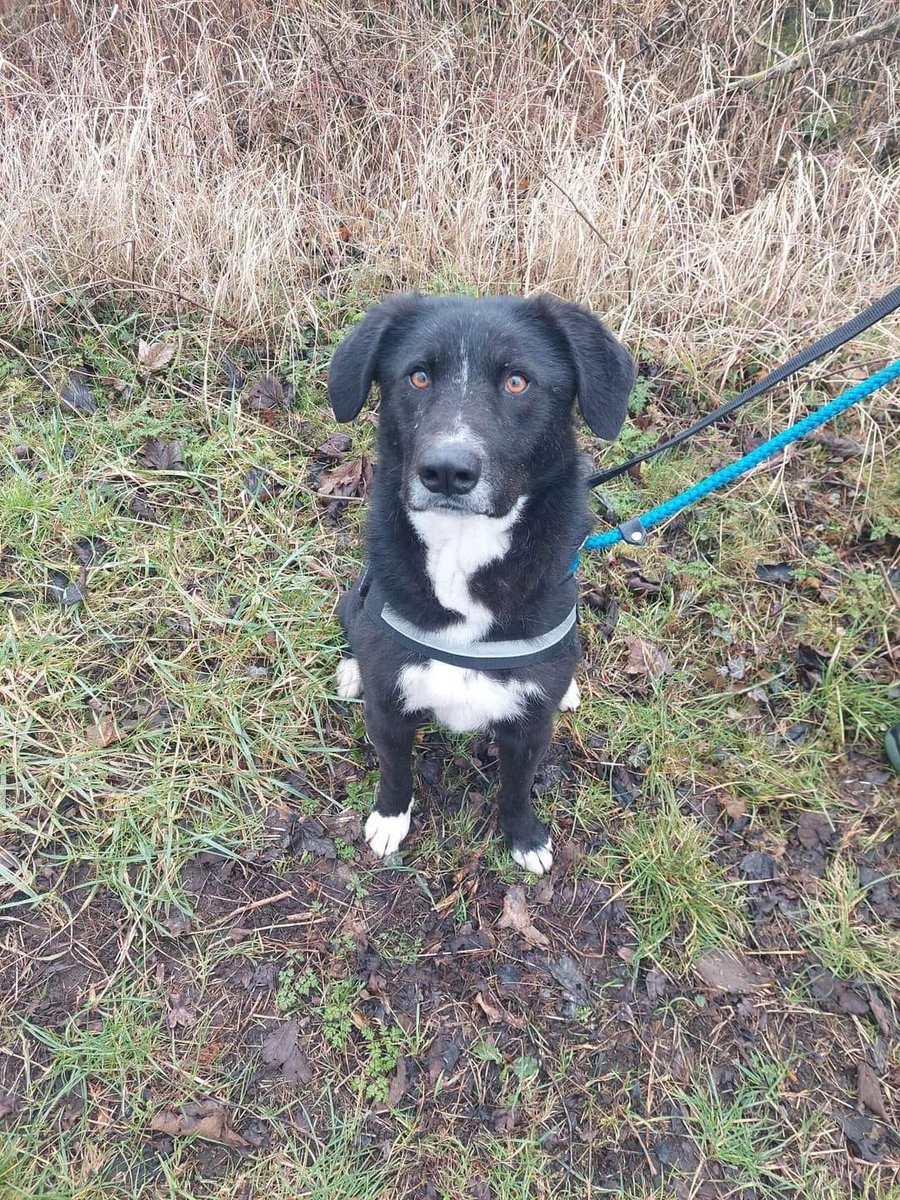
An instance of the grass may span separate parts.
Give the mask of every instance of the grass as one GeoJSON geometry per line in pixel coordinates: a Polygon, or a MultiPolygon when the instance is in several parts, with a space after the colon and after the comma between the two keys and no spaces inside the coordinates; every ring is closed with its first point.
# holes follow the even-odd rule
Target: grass
{"type": "Polygon", "coordinates": [[[732,944],[742,931],[740,915],[723,871],[714,864],[710,834],[681,813],[670,795],[654,813],[640,813],[620,831],[608,853],[612,876],[622,880],[621,889],[637,935],[636,965],[645,956],[658,960],[673,941],[690,960],[712,948],[732,944]]]}
{"type": "MultiPolygon", "coordinates": [[[[862,885],[858,869],[844,857],[835,857],[813,895],[807,900],[808,933],[809,943],[824,966],[841,979],[865,978],[876,982],[890,993],[896,988],[900,972],[900,937],[866,906],[867,897],[872,885],[862,885]]],[[[889,882],[890,877],[875,882],[889,882]]]]}
{"type": "MultiPolygon", "coordinates": [[[[105,371],[134,382],[130,396],[94,382],[98,413],[67,416],[13,359],[6,364],[0,502],[6,623],[0,641],[0,734],[12,751],[2,766],[3,883],[10,916],[85,948],[67,1008],[61,1015],[54,977],[20,943],[10,984],[20,998],[5,1026],[15,1091],[26,1084],[42,1118],[7,1129],[2,1169],[23,1197],[78,1196],[79,1179],[105,1200],[141,1183],[147,1195],[229,1196],[264,1179],[271,1195],[319,1196],[338,1175],[347,1194],[399,1198],[427,1178],[439,1197],[487,1186],[492,1196],[655,1195],[644,1169],[673,1101],[684,1105],[686,1138],[736,1186],[843,1194],[833,1127],[810,1124],[820,1087],[840,1087],[841,1018],[827,1017],[818,1083],[788,1044],[761,1051],[727,1094],[704,1081],[715,1067],[717,1005],[694,995],[690,964],[710,947],[753,945],[753,900],[736,865],[752,846],[772,853],[790,881],[799,815],[820,810],[841,828],[839,849],[771,932],[778,966],[796,967],[765,1001],[797,1023],[806,1011],[805,956],[847,981],[864,980],[890,998],[900,984],[896,938],[857,873],[896,828],[895,789],[860,783],[898,709],[887,612],[886,545],[870,531],[888,518],[897,458],[879,459],[879,486],[865,490],[867,458],[834,466],[814,444],[780,474],[759,473],[692,513],[683,529],[656,537],[634,569],[620,557],[586,559],[584,581],[617,597],[619,621],[609,642],[587,617],[581,709],[562,720],[537,803],[562,844],[574,845],[573,892],[565,912],[528,905],[554,940],[549,962],[580,948],[584,915],[606,922],[629,960],[596,943],[603,974],[565,1010],[533,1011],[503,991],[528,965],[462,956],[466,975],[437,984],[449,939],[493,926],[485,908],[521,877],[490,829],[492,769],[465,738],[423,737],[419,756],[440,755],[445,767],[400,871],[371,870],[351,823],[333,829],[334,862],[283,852],[286,822],[366,813],[375,780],[356,707],[336,707],[334,598],[356,569],[363,508],[352,501],[338,525],[324,520],[310,481],[317,446],[333,429],[322,406],[323,362],[274,363],[234,344],[200,352],[188,322],[171,368],[148,376],[97,318],[105,371]],[[704,1043],[689,1087],[660,1071],[659,1049],[624,1058],[608,1028],[624,986],[636,987],[655,963],[671,989],[658,1011],[664,1035],[704,1043]],[[216,1144],[178,1140],[149,1151],[145,1125],[162,1104],[178,1107],[195,1097],[215,1097],[243,1130],[264,1123],[266,1144],[231,1162],[216,1144]],[[267,1015],[295,1020],[326,1109],[261,1070],[257,1049],[267,1015]],[[222,350],[244,358],[250,379],[271,367],[297,386],[292,406],[264,419],[215,374],[222,350]],[[77,542],[97,538],[83,602],[64,609],[46,598],[48,570],[78,577],[77,542]],[[625,674],[632,638],[666,653],[672,670],[656,678],[625,674]],[[149,470],[140,454],[147,437],[183,443],[183,470],[149,470]],[[448,1024],[464,1057],[436,1074],[429,1057],[448,1024]],[[274,499],[246,495],[247,472],[261,466],[283,485],[274,499]],[[756,562],[790,563],[793,583],[775,588],[756,577],[756,562]],[[852,510],[832,507],[815,482],[826,471],[832,488],[858,489],[852,510]],[[290,914],[252,905],[271,891],[301,898],[290,914]],[[600,1142],[617,1148],[618,1184],[603,1173],[600,1142]],[[469,1103],[488,1115],[489,1128],[464,1134],[469,1103]],[[397,1091],[398,1071],[421,1090],[421,1109],[397,1091]],[[263,1024],[243,1018],[243,995],[257,995],[263,1024]],[[785,1108],[792,1124],[770,1138],[771,1112],[785,1108]],[[234,992],[261,972],[271,991],[234,992]],[[228,872],[197,883],[204,859],[228,872]],[[422,1112],[440,1113],[440,1146],[422,1112]],[[564,1169],[553,1147],[574,1147],[564,1169]],[[650,590],[626,583],[638,569],[650,590]],[[160,517],[144,519],[136,494],[160,517]],[[799,667],[800,642],[815,653],[799,667]]],[[[721,429],[616,491],[623,512],[653,502],[730,451],[721,429]]],[[[871,421],[887,447],[897,437],[889,397],[841,420],[838,433],[862,440],[871,421]]],[[[56,350],[57,378],[83,357],[88,312],[56,350]]],[[[354,429],[351,455],[370,451],[372,423],[354,429]]],[[[136,316],[128,332],[157,337],[147,317],[136,316]]],[[[655,394],[640,406],[663,420],[655,394]]]]}

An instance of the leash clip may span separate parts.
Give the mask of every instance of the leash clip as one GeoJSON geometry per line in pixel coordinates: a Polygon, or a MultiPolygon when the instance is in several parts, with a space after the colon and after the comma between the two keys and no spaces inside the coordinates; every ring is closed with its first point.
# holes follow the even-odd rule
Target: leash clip
{"type": "Polygon", "coordinates": [[[643,546],[647,540],[648,532],[639,517],[634,517],[618,525],[619,532],[626,543],[636,546],[643,546]]]}

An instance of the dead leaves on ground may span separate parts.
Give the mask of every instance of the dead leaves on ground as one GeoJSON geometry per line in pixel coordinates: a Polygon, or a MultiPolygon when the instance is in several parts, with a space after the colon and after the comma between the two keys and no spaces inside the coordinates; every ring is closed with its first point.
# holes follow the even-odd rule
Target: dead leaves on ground
{"type": "Polygon", "coordinates": [[[173,343],[162,340],[150,342],[140,338],[138,349],[138,363],[146,370],[152,372],[162,370],[171,363],[175,355],[176,348],[173,343]]]}
{"type": "Polygon", "coordinates": [[[249,1149],[250,1143],[233,1129],[227,1111],[215,1100],[186,1103],[180,1112],[170,1108],[163,1108],[152,1117],[149,1124],[152,1131],[174,1137],[195,1137],[219,1143],[237,1149],[249,1149]]]}
{"type": "Polygon", "coordinates": [[[97,404],[88,385],[88,372],[76,370],[71,373],[68,383],[60,390],[60,397],[65,408],[76,415],[87,416],[93,415],[97,410],[97,404]]]}
{"type": "Polygon", "coordinates": [[[150,470],[181,472],[185,470],[184,449],[182,442],[178,441],[168,442],[158,438],[148,438],[144,443],[140,452],[139,456],[143,465],[150,470]]]}
{"type": "Polygon", "coordinates": [[[660,647],[636,636],[626,636],[623,640],[629,654],[624,669],[625,673],[636,679],[654,679],[672,672],[674,668],[668,653],[660,647]]]}
{"type": "Polygon", "coordinates": [[[773,982],[772,971],[762,963],[751,959],[739,952],[726,950],[712,950],[703,955],[697,962],[695,967],[704,984],[713,992],[747,995],[767,986],[773,982]]]}
{"type": "Polygon", "coordinates": [[[549,947],[549,939],[533,923],[527,909],[524,889],[520,884],[509,887],[504,897],[503,911],[498,921],[498,927],[502,929],[510,929],[520,934],[530,945],[544,949],[549,947]]]}
{"type": "Polygon", "coordinates": [[[261,1048],[261,1060],[267,1067],[279,1069],[282,1078],[289,1083],[308,1084],[312,1079],[313,1073],[307,1060],[297,1043],[299,1024],[298,1019],[291,1019],[275,1026],[264,1041],[261,1048]]]}

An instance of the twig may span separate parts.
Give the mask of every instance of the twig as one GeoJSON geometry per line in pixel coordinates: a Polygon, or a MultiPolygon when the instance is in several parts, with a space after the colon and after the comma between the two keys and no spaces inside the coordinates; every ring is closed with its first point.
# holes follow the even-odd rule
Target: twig
{"type": "Polygon", "coordinates": [[[232,910],[213,924],[213,928],[232,921],[237,917],[244,915],[249,912],[294,897],[296,893],[292,890],[286,890],[270,897],[265,897],[249,903],[232,910]]]}
{"type": "Polygon", "coordinates": [[[698,94],[655,115],[654,124],[671,116],[691,111],[715,98],[725,96],[737,91],[748,90],[773,78],[791,73],[819,59],[829,57],[862,44],[879,40],[892,34],[900,28],[900,12],[876,24],[840,39],[836,39],[785,58],[781,61],[759,72],[731,80],[725,84],[698,94]]]}

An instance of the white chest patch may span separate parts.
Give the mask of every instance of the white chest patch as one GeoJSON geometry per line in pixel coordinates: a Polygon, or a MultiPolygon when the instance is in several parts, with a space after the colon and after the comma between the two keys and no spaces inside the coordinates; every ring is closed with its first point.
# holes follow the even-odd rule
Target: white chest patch
{"type": "Polygon", "coordinates": [[[509,548],[512,529],[527,498],[521,496],[508,514],[498,518],[477,514],[461,514],[434,510],[409,513],[410,520],[426,550],[426,569],[438,600],[445,608],[461,613],[465,620],[434,631],[443,638],[461,645],[484,638],[493,623],[493,616],[487,607],[473,598],[469,588],[471,577],[481,568],[505,555],[509,548]]]}
{"type": "MultiPolygon", "coordinates": [[[[435,631],[441,638],[462,646],[485,637],[493,624],[493,613],[471,595],[469,584],[473,575],[482,567],[503,557],[509,549],[511,532],[528,498],[521,497],[506,516],[495,518],[478,514],[461,514],[437,511],[411,512],[409,517],[426,550],[426,568],[438,600],[445,608],[461,613],[463,620],[435,631]]],[[[468,732],[483,729],[493,724],[521,717],[529,696],[542,694],[538,684],[501,681],[483,672],[432,660],[424,664],[404,667],[397,682],[404,707],[410,712],[427,711],[453,732],[468,732]]]]}
{"type": "Polygon", "coordinates": [[[537,684],[518,681],[502,682],[483,672],[431,660],[427,664],[407,666],[401,670],[398,683],[404,708],[409,712],[430,711],[434,718],[453,732],[470,732],[486,728],[495,723],[517,719],[522,716],[528,696],[540,696],[543,692],[537,684]]]}

